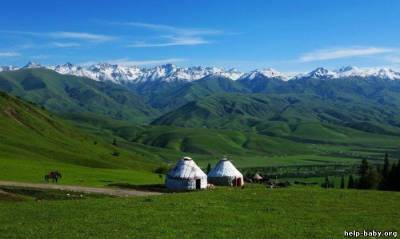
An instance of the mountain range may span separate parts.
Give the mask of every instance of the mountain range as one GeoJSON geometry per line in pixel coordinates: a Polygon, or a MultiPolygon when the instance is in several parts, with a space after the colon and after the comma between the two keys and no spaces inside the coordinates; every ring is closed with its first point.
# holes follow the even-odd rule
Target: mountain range
{"type": "Polygon", "coordinates": [[[294,74],[282,73],[272,69],[259,70],[243,73],[233,69],[225,71],[221,68],[211,67],[197,67],[181,68],[168,64],[147,69],[134,66],[123,66],[104,63],[88,66],[79,66],[68,64],[53,66],[45,66],[35,63],[30,63],[21,68],[11,67],[2,67],[0,74],[0,90],[40,105],[58,114],[83,120],[95,117],[101,117],[126,121],[132,123],[197,128],[212,128],[248,131],[268,135],[292,136],[301,125],[311,123],[330,132],[337,132],[344,128],[379,134],[400,135],[400,73],[386,68],[381,69],[346,67],[336,70],[328,70],[320,67],[308,73],[294,74]]]}
{"type": "MultiPolygon", "coordinates": [[[[321,158],[338,161],[380,155],[384,152],[399,156],[398,141],[400,137],[400,82],[399,73],[389,69],[368,69],[353,67],[346,67],[336,70],[319,68],[307,73],[297,74],[288,74],[269,69],[241,73],[235,70],[201,67],[180,68],[173,65],[163,65],[148,69],[107,64],[99,64],[85,67],[68,64],[61,66],[43,66],[34,62],[22,67],[2,67],[0,74],[1,109],[0,114],[2,140],[0,146],[3,156],[11,159],[24,154],[27,158],[39,156],[49,161],[70,162],[77,165],[90,165],[95,161],[106,167],[150,168],[161,162],[172,162],[182,155],[190,154],[206,163],[212,157],[219,157],[224,154],[234,155],[242,165],[253,166],[270,164],[269,156],[302,155],[304,163],[321,163],[321,158]],[[69,145],[65,150],[75,153],[66,154],[63,148],[66,141],[69,145]],[[15,155],[21,145],[25,149],[15,155]],[[29,141],[38,141],[34,148],[29,141]],[[86,155],[85,150],[97,152],[86,155]],[[312,158],[308,155],[319,155],[312,158]]],[[[298,158],[293,158],[294,162],[299,163],[298,158]]]]}
{"type": "Polygon", "coordinates": [[[130,66],[105,63],[101,63],[83,66],[70,63],[52,66],[46,66],[34,62],[30,62],[23,67],[9,66],[0,66],[0,71],[9,71],[21,69],[44,68],[56,71],[61,74],[73,75],[88,78],[99,81],[109,81],[120,84],[129,83],[142,83],[148,81],[164,81],[168,82],[177,81],[195,81],[203,78],[209,76],[225,77],[232,80],[254,79],[258,77],[275,78],[283,80],[292,80],[302,78],[318,78],[333,79],[353,77],[358,77],[362,78],[375,77],[385,79],[396,80],[400,80],[400,73],[389,68],[360,68],[352,66],[347,66],[335,70],[331,70],[321,67],[306,73],[283,73],[271,68],[259,70],[255,70],[248,72],[241,72],[233,68],[228,70],[217,67],[203,67],[199,66],[186,68],[178,67],[172,64],[167,64],[158,66],[151,68],[143,68],[136,66],[130,66]]]}

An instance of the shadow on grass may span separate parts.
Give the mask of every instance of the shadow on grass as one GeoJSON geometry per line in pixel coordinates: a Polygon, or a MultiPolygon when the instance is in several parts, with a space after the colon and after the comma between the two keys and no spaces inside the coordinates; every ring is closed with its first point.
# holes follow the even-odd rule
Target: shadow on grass
{"type": "Polygon", "coordinates": [[[22,196],[15,194],[7,192],[1,189],[0,190],[0,201],[13,202],[19,202],[24,201],[27,199],[22,196]]]}
{"type": "Polygon", "coordinates": [[[171,191],[166,188],[164,184],[155,184],[141,185],[137,185],[126,183],[113,183],[106,185],[108,186],[115,187],[123,189],[131,189],[143,191],[154,192],[170,193],[171,191]]]}
{"type": "Polygon", "coordinates": [[[21,201],[25,199],[42,200],[78,200],[90,198],[110,197],[105,195],[99,194],[89,193],[91,194],[85,193],[75,192],[69,191],[49,189],[36,189],[31,188],[19,187],[3,186],[5,187],[0,187],[0,193],[5,192],[2,194],[0,194],[0,199],[7,198],[16,199],[12,201],[21,201]]]}

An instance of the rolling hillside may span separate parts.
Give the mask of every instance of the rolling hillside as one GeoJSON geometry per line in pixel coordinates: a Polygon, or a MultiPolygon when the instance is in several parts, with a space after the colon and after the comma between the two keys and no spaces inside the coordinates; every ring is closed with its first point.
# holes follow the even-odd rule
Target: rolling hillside
{"type": "Polygon", "coordinates": [[[54,71],[41,68],[35,68],[31,69],[23,69],[16,71],[8,71],[0,72],[0,90],[38,104],[54,112],[62,114],[81,114],[85,113],[90,114],[94,114],[121,120],[127,120],[138,123],[146,122],[151,117],[157,115],[157,111],[148,106],[137,96],[123,87],[109,82],[99,82],[86,78],[67,75],[62,75],[54,71]]]}
{"type": "MultiPolygon", "coordinates": [[[[183,127],[199,127],[244,130],[263,134],[284,136],[293,135],[307,137],[307,134],[296,134],[301,124],[308,123],[318,124],[327,131],[341,131],[340,127],[372,133],[391,135],[400,135],[400,113],[399,108],[394,108],[384,104],[378,105],[373,102],[354,97],[332,100],[313,95],[279,94],[270,94],[266,95],[258,94],[219,94],[210,96],[198,101],[190,102],[174,111],[168,113],[153,121],[152,124],[159,125],[169,125],[183,127]]],[[[320,132],[319,137],[325,137],[326,133],[320,132]]],[[[309,136],[314,137],[311,131],[309,136]]]]}
{"type": "MultiPolygon", "coordinates": [[[[219,75],[211,75],[192,81],[178,80],[174,78],[137,81],[130,81],[125,84],[108,81],[97,81],[82,77],[59,74],[52,70],[41,68],[24,69],[0,72],[0,88],[4,91],[36,104],[23,102],[13,97],[3,95],[11,102],[29,107],[49,118],[49,122],[37,119],[38,123],[26,126],[31,130],[25,131],[21,128],[1,127],[6,139],[2,145],[4,157],[35,161],[43,160],[53,165],[49,168],[56,168],[59,163],[89,167],[152,171],[163,163],[173,163],[177,158],[188,154],[196,158],[202,166],[213,163],[225,154],[230,155],[240,167],[271,166],[337,162],[354,163],[364,156],[379,161],[383,153],[388,152],[395,157],[399,156],[398,142],[400,135],[400,102],[398,81],[379,78],[315,78],[315,74],[285,81],[278,77],[269,77],[256,72],[235,80],[219,75]],[[111,145],[114,138],[118,145],[111,145]]],[[[10,122],[12,114],[3,114],[4,120],[20,127],[15,120],[10,122]]],[[[37,117],[27,114],[22,120],[37,117]]],[[[6,161],[14,163],[19,161],[6,161]]]]}
{"type": "Polygon", "coordinates": [[[96,175],[102,175],[107,178],[113,178],[126,177],[128,172],[133,175],[127,177],[135,178],[135,174],[152,177],[151,171],[158,166],[161,162],[157,156],[150,153],[127,148],[123,145],[112,145],[112,138],[100,137],[85,133],[61,119],[31,103],[25,102],[1,92],[0,94],[0,179],[10,179],[34,181],[42,181],[42,176],[50,170],[58,169],[64,173],[72,175],[66,182],[90,181],[96,175]]]}

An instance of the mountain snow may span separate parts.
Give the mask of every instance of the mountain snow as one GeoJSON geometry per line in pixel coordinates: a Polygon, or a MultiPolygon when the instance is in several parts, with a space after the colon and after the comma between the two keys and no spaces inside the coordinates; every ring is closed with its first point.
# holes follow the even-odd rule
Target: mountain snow
{"type": "MultiPolygon", "coordinates": [[[[61,74],[66,74],[89,78],[98,81],[109,81],[120,84],[131,83],[143,83],[149,81],[160,81],[167,82],[182,81],[191,82],[211,75],[220,76],[234,80],[252,80],[258,78],[263,78],[284,80],[301,79],[328,79],[351,78],[357,77],[362,78],[374,77],[383,79],[396,80],[400,80],[400,73],[388,68],[360,68],[352,66],[348,66],[335,70],[330,70],[320,67],[310,72],[298,74],[287,73],[283,73],[271,68],[251,71],[247,73],[242,73],[235,69],[226,70],[222,68],[214,67],[204,67],[198,66],[185,68],[176,66],[172,64],[168,64],[157,66],[150,68],[143,68],[136,66],[130,66],[104,63],[100,63],[87,66],[81,66],[68,63],[62,65],[50,66],[44,66],[34,62],[30,62],[22,68],[45,68],[53,70],[61,74]]],[[[0,71],[8,71],[21,69],[14,66],[0,66],[0,71]]]]}
{"type": "Polygon", "coordinates": [[[400,73],[388,68],[360,68],[352,66],[349,66],[341,68],[335,72],[336,74],[335,78],[354,77],[359,77],[363,78],[370,77],[375,77],[385,79],[393,80],[400,79],[400,73]]]}
{"type": "Polygon", "coordinates": [[[0,72],[3,71],[9,71],[18,70],[19,68],[15,66],[9,65],[11,66],[0,66],[0,72]]]}
{"type": "Polygon", "coordinates": [[[117,83],[137,82],[137,83],[149,81],[164,81],[168,82],[177,81],[192,81],[197,80],[209,75],[220,75],[235,80],[243,74],[234,69],[226,71],[222,68],[210,67],[197,67],[181,68],[171,64],[167,64],[150,68],[140,68],[136,66],[130,66],[116,65],[105,63],[101,63],[85,67],[81,66],[77,66],[70,63],[54,66],[49,68],[61,74],[67,74],[86,77],[100,81],[111,81],[117,83]]]}
{"type": "Polygon", "coordinates": [[[288,80],[292,78],[292,75],[284,73],[279,72],[274,69],[270,68],[266,68],[268,69],[259,70],[255,70],[244,74],[240,77],[240,79],[244,79],[251,80],[258,78],[274,78],[282,80],[288,80]]]}
{"type": "Polygon", "coordinates": [[[23,68],[29,69],[38,68],[44,68],[46,67],[41,65],[41,64],[34,62],[28,62],[23,68]]]}

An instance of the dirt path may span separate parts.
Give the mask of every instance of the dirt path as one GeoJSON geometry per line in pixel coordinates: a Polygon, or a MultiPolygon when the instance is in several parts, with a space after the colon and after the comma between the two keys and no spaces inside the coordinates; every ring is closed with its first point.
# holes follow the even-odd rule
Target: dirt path
{"type": "Polygon", "coordinates": [[[89,187],[77,186],[68,185],[50,184],[46,184],[28,183],[9,181],[0,181],[0,186],[4,186],[23,187],[27,188],[46,189],[62,190],[75,192],[88,193],[106,194],[107,195],[122,197],[143,196],[157,195],[161,195],[163,193],[155,192],[142,191],[136,190],[124,189],[102,188],[89,187]]]}

